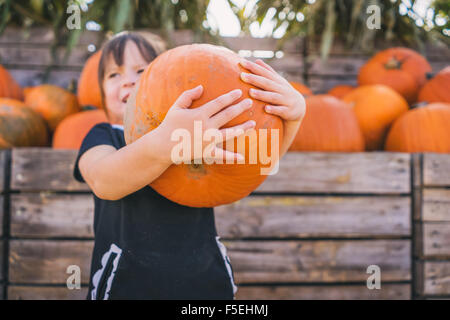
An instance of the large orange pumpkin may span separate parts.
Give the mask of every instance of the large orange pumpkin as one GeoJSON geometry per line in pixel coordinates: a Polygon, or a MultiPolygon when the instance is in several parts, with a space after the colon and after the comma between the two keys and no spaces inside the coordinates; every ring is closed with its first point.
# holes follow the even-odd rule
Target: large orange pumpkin
{"type": "Polygon", "coordinates": [[[313,92],[305,85],[298,82],[292,81],[290,83],[296,90],[302,94],[302,95],[307,96],[313,95],[313,92]]]}
{"type": "Polygon", "coordinates": [[[450,103],[450,65],[442,70],[426,83],[422,88],[419,94],[418,102],[426,102],[430,103],[435,102],[443,102],[450,103]]]}
{"type": "MultiPolygon", "coordinates": [[[[252,87],[240,80],[240,73],[245,70],[238,64],[241,59],[237,54],[225,48],[206,44],[196,44],[177,47],[157,57],[141,76],[135,100],[130,99],[124,119],[125,137],[127,144],[131,143],[146,133],[156,128],[163,120],[168,110],[183,91],[202,84],[204,88],[201,98],[193,103],[192,108],[196,108],[221,95],[237,88],[243,90],[242,100],[249,97],[248,91],[252,87]]],[[[259,155],[256,163],[251,163],[248,150],[255,150],[255,155],[262,151],[260,145],[266,141],[269,147],[273,141],[269,137],[275,128],[278,132],[279,138],[279,148],[282,140],[283,128],[282,119],[264,112],[264,102],[255,99],[251,108],[230,122],[225,127],[233,126],[252,119],[256,122],[256,131],[267,128],[269,139],[266,134],[261,138],[251,139],[246,148],[247,152],[241,148],[236,148],[237,142],[235,138],[235,150],[246,156],[245,164],[186,164],[172,165],[156,180],[151,183],[151,187],[165,197],[180,204],[195,207],[211,207],[236,201],[248,195],[265,180],[266,175],[261,174],[262,167],[267,169],[275,163],[262,164],[259,155]]],[[[242,141],[246,137],[241,136],[238,140],[242,141]]]]}
{"type": "Polygon", "coordinates": [[[389,133],[386,143],[386,150],[390,151],[405,152],[427,152],[450,153],[450,103],[433,103],[426,106],[413,109],[409,111],[397,120],[393,125],[389,133]]]}
{"type": "Polygon", "coordinates": [[[69,115],[80,111],[76,96],[70,92],[62,88],[52,85],[47,84],[34,87],[30,90],[27,93],[25,101],[26,105],[33,109],[35,111],[42,115],[42,116],[46,121],[51,131],[55,130],[57,125],[66,117],[69,115]]]}
{"type": "Polygon", "coordinates": [[[399,94],[389,87],[382,85],[371,85],[367,86],[362,86],[355,89],[346,95],[343,100],[353,106],[357,118],[365,139],[367,150],[379,150],[383,148],[386,135],[392,123],[400,116],[408,110],[408,105],[405,99],[399,94]]]}
{"type": "Polygon", "coordinates": [[[355,89],[355,87],[348,85],[338,85],[328,91],[328,94],[340,99],[342,98],[351,91],[355,89]]]}
{"type": "Polygon", "coordinates": [[[77,93],[79,104],[82,106],[90,105],[94,106],[98,108],[102,108],[102,104],[101,93],[98,81],[98,73],[99,63],[101,56],[101,51],[98,51],[90,57],[85,64],[81,73],[78,84],[78,93],[77,93]]]}
{"type": "Polygon", "coordinates": [[[411,49],[398,47],[399,48],[391,48],[380,52],[370,59],[359,71],[358,81],[360,85],[383,84],[389,86],[399,93],[411,104],[415,102],[420,88],[425,84],[427,72],[431,72],[431,67],[427,60],[418,53],[411,49]]]}
{"type": "Polygon", "coordinates": [[[23,95],[22,90],[21,88],[10,74],[4,67],[0,65],[0,98],[8,98],[20,100],[23,100],[23,95]]]}
{"type": "Polygon", "coordinates": [[[58,149],[73,149],[78,150],[81,146],[82,141],[87,134],[96,124],[108,121],[105,112],[102,110],[88,110],[71,115],[65,118],[57,127],[53,136],[53,148],[58,149]]]}
{"type": "Polygon", "coordinates": [[[301,126],[289,150],[292,151],[314,151],[337,152],[353,152],[364,151],[364,139],[355,114],[353,110],[344,102],[330,95],[314,95],[306,98],[306,113],[301,126]]]}
{"type": "Polygon", "coordinates": [[[45,122],[40,115],[29,108],[22,102],[17,100],[6,98],[0,98],[0,148],[22,147],[39,146],[46,146],[48,139],[48,134],[45,122]]]}

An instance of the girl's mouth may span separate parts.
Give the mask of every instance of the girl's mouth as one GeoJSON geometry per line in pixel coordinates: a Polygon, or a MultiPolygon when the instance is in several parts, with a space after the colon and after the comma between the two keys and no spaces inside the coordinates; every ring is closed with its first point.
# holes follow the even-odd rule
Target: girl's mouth
{"type": "Polygon", "coordinates": [[[130,93],[126,94],[122,99],[122,102],[125,103],[127,103],[127,101],[130,95],[130,93]]]}

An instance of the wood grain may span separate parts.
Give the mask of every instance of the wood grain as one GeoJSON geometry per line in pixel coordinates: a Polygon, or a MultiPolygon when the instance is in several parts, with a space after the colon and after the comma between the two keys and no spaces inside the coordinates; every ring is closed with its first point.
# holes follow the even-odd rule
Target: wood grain
{"type": "Polygon", "coordinates": [[[428,153],[424,155],[424,163],[423,167],[424,181],[424,185],[427,187],[450,187],[450,159],[449,155],[445,154],[440,154],[428,153]]]}
{"type": "Polygon", "coordinates": [[[423,291],[420,293],[423,295],[450,295],[450,261],[424,261],[423,264],[423,291]]]}
{"type": "Polygon", "coordinates": [[[450,222],[427,222],[422,224],[422,236],[423,248],[422,257],[426,259],[429,258],[450,259],[450,222]]]}
{"type": "Polygon", "coordinates": [[[39,193],[29,193],[15,194],[11,195],[11,218],[10,231],[12,236],[21,238],[32,237],[39,237],[43,238],[60,237],[94,238],[93,228],[94,204],[93,195],[71,194],[54,194],[41,192],[39,193]]]}
{"type": "Polygon", "coordinates": [[[422,216],[423,221],[437,222],[442,221],[450,222],[450,189],[424,189],[422,195],[423,199],[422,208],[422,216]]]}
{"type": "Polygon", "coordinates": [[[82,284],[87,284],[89,279],[90,262],[93,246],[93,241],[62,241],[40,240],[11,240],[9,244],[10,245],[9,266],[9,281],[12,283],[25,283],[30,284],[34,283],[61,284],[65,284],[69,275],[65,272],[70,265],[76,265],[80,267],[82,284]]]}
{"type": "Polygon", "coordinates": [[[88,185],[75,180],[73,176],[73,170],[77,152],[70,150],[56,150],[49,148],[25,148],[21,149],[13,149],[12,156],[12,164],[11,187],[13,190],[34,191],[89,191],[88,185]]]}
{"type": "Polygon", "coordinates": [[[216,207],[215,211],[218,233],[224,238],[265,238],[281,238],[285,237],[298,238],[316,237],[320,238],[357,237],[407,236],[411,233],[410,218],[410,199],[406,197],[364,197],[352,198],[332,197],[272,196],[251,196],[229,205],[216,207]]]}
{"type": "Polygon", "coordinates": [[[5,174],[7,169],[6,166],[6,152],[8,151],[0,150],[0,195],[5,189],[5,184],[4,186],[5,180],[5,174]]]}
{"type": "Polygon", "coordinates": [[[255,192],[326,193],[346,193],[359,194],[363,193],[384,194],[390,194],[409,193],[411,189],[410,182],[410,154],[378,152],[370,153],[308,153],[290,152],[281,160],[277,174],[268,176],[267,180],[255,192]]]}
{"type": "MultiPolygon", "coordinates": [[[[333,282],[366,281],[368,276],[366,272],[368,266],[373,264],[381,266],[383,281],[401,281],[410,280],[410,243],[406,240],[377,240],[369,241],[349,240],[347,241],[224,241],[228,249],[228,253],[232,263],[237,283],[290,283],[333,282]]],[[[66,270],[68,266],[74,264],[80,266],[82,273],[82,283],[87,283],[92,245],[91,241],[12,240],[10,244],[10,282],[27,284],[36,283],[65,283],[67,277],[66,270]]]]}
{"type": "Polygon", "coordinates": [[[22,87],[31,86],[36,86],[41,84],[45,81],[45,83],[51,84],[59,86],[63,88],[68,88],[72,81],[77,82],[81,72],[81,69],[52,69],[47,78],[44,79],[45,71],[45,66],[37,67],[32,69],[28,68],[22,68],[19,66],[15,66],[8,69],[13,77],[22,87]]]}
{"type": "Polygon", "coordinates": [[[85,300],[87,295],[88,289],[87,287],[81,287],[81,289],[76,289],[70,290],[65,287],[50,287],[28,286],[21,286],[13,285],[8,287],[8,300],[85,300]]]}
{"type": "Polygon", "coordinates": [[[230,241],[224,242],[227,246],[237,283],[267,283],[300,282],[304,283],[319,282],[335,282],[366,281],[368,277],[366,270],[369,265],[378,265],[381,269],[383,281],[402,281],[411,279],[410,266],[410,242],[406,240],[375,240],[369,241],[355,240],[341,241],[230,241]]]}
{"type": "Polygon", "coordinates": [[[333,285],[311,286],[244,286],[239,287],[236,296],[236,300],[409,300],[411,297],[411,284],[382,284],[380,290],[369,290],[365,284],[362,285],[333,285]]]}

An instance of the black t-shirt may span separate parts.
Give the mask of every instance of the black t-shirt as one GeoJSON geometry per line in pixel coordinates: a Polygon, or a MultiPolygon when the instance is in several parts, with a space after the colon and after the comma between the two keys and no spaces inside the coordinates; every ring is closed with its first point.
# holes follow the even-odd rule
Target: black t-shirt
{"type": "MultiPolygon", "coordinates": [[[[213,208],[195,208],[180,205],[169,200],[154,191],[149,185],[117,201],[103,200],[94,195],[95,206],[94,221],[95,244],[92,257],[88,299],[233,299],[236,289],[233,279],[233,273],[224,245],[220,242],[216,232],[213,208]]],[[[123,127],[102,122],[92,128],[84,139],[75,163],[74,176],[78,181],[85,182],[78,168],[78,160],[90,148],[100,145],[110,145],[118,149],[125,146],[123,127]]]]}

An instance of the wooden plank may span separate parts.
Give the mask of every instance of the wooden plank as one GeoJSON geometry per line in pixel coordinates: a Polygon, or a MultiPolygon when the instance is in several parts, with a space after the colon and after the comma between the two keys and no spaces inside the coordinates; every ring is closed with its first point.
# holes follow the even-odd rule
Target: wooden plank
{"type": "Polygon", "coordinates": [[[89,191],[88,185],[75,180],[73,176],[73,169],[77,153],[76,151],[68,150],[56,150],[48,148],[22,148],[18,149],[14,149],[12,153],[12,164],[11,187],[14,190],[31,191],[39,191],[43,190],[52,191],[89,191]]]}
{"type": "MultiPolygon", "coordinates": [[[[53,32],[51,28],[43,27],[35,27],[26,29],[20,28],[9,27],[5,29],[0,37],[0,43],[2,46],[18,44],[27,44],[31,46],[37,46],[48,47],[52,42],[54,38],[53,32]]],[[[104,36],[102,32],[90,31],[84,30],[78,42],[78,46],[85,46],[92,43],[97,43],[98,39],[104,36]]]]}
{"type": "Polygon", "coordinates": [[[422,224],[423,232],[422,238],[423,248],[422,257],[425,258],[441,258],[439,259],[450,258],[450,222],[427,222],[422,224]]]}
{"type": "Polygon", "coordinates": [[[65,287],[52,287],[48,286],[44,287],[38,286],[20,286],[15,285],[11,286],[8,286],[8,299],[11,300],[85,300],[88,292],[88,287],[81,287],[81,289],[76,289],[70,290],[65,287]]]}
{"type": "MultiPolygon", "coordinates": [[[[309,197],[289,196],[285,197],[259,196],[251,196],[235,203],[215,208],[218,233],[225,238],[271,238],[296,237],[300,238],[313,237],[387,237],[409,236],[410,232],[410,199],[406,197],[372,197],[350,198],[328,197],[309,197]]],[[[30,237],[50,238],[55,237],[93,237],[93,206],[92,195],[67,195],[43,193],[18,193],[11,196],[11,236],[23,238],[30,237]]]]}
{"type": "Polygon", "coordinates": [[[411,189],[410,182],[410,154],[381,152],[365,153],[308,153],[290,152],[281,160],[278,173],[270,176],[266,180],[255,192],[319,193],[388,194],[410,193],[411,189]]]}
{"type": "Polygon", "coordinates": [[[280,197],[268,196],[250,196],[232,204],[216,207],[215,210],[218,232],[224,238],[261,238],[296,237],[300,238],[313,237],[325,238],[342,237],[407,236],[411,234],[410,216],[411,206],[409,197],[360,197],[356,198],[284,196],[280,197]]]}
{"type": "Polygon", "coordinates": [[[435,295],[450,296],[450,261],[424,261],[423,264],[424,272],[423,295],[435,295]]]}
{"type": "Polygon", "coordinates": [[[424,165],[423,169],[424,181],[424,186],[429,187],[450,187],[450,155],[446,154],[442,154],[426,153],[424,156],[424,165]]]}
{"type": "Polygon", "coordinates": [[[1,281],[5,280],[4,269],[3,270],[4,264],[5,241],[1,240],[0,241],[0,281],[1,281]]]}
{"type": "Polygon", "coordinates": [[[21,283],[31,284],[36,283],[55,284],[60,283],[65,284],[69,274],[65,273],[70,265],[76,265],[80,267],[82,284],[87,284],[89,279],[90,262],[93,246],[93,241],[63,241],[41,240],[11,240],[9,244],[10,245],[9,266],[9,281],[14,284],[21,283]]]}
{"type": "Polygon", "coordinates": [[[340,282],[367,281],[368,275],[366,271],[369,265],[376,265],[380,267],[383,281],[402,281],[411,279],[410,264],[410,240],[373,240],[369,241],[357,240],[343,240],[341,241],[225,241],[227,247],[237,283],[265,283],[300,282],[304,283],[321,282],[340,282]]]}
{"type": "Polygon", "coordinates": [[[348,76],[341,77],[333,76],[332,77],[324,76],[308,75],[307,85],[313,92],[317,94],[322,93],[327,93],[331,89],[338,85],[345,85],[356,86],[358,85],[356,77],[352,76],[348,77],[348,76]]]}
{"type": "Polygon", "coordinates": [[[11,197],[11,219],[10,230],[12,236],[21,238],[32,237],[42,237],[46,238],[57,237],[72,237],[89,238],[94,236],[93,229],[93,225],[94,203],[92,195],[58,194],[51,194],[42,192],[29,194],[25,193],[19,194],[13,194],[11,197]]]}
{"type": "MultiPolygon", "coordinates": [[[[44,81],[45,67],[40,67],[32,70],[30,69],[15,68],[9,69],[12,76],[22,87],[41,85],[44,81]]],[[[77,82],[81,72],[81,67],[76,70],[63,70],[57,69],[53,70],[49,73],[48,77],[45,81],[45,83],[51,84],[59,86],[63,88],[68,88],[71,82],[73,81],[77,82]]]]}
{"type": "Polygon", "coordinates": [[[412,157],[411,161],[412,169],[411,167],[412,177],[412,186],[413,216],[414,221],[420,221],[422,218],[422,206],[423,196],[422,192],[423,188],[423,178],[422,176],[423,154],[414,153],[410,156],[412,157]]]}
{"type": "Polygon", "coordinates": [[[311,64],[308,69],[308,73],[314,75],[319,76],[336,76],[357,77],[359,70],[367,61],[369,57],[349,56],[331,56],[326,60],[322,60],[321,56],[309,60],[311,64]]]}
{"type": "Polygon", "coordinates": [[[3,230],[4,212],[4,196],[2,195],[0,195],[0,239],[3,235],[3,230]]]}
{"type": "Polygon", "coordinates": [[[239,287],[236,296],[236,300],[409,300],[411,297],[411,284],[382,284],[380,289],[369,290],[365,284],[363,285],[332,285],[310,286],[243,286],[239,287]]]}
{"type": "MultiPolygon", "coordinates": [[[[371,241],[350,240],[346,241],[225,241],[232,264],[237,283],[263,283],[302,282],[306,283],[317,282],[335,282],[366,281],[368,276],[366,270],[369,265],[378,265],[381,269],[383,281],[401,281],[410,280],[410,243],[406,240],[375,240],[371,241]]],[[[69,265],[80,265],[83,284],[88,282],[90,258],[93,243],[89,241],[12,240],[10,244],[10,282],[15,284],[20,283],[65,283],[67,277],[66,270],[69,265]]]]}
{"type": "Polygon", "coordinates": [[[443,221],[450,222],[450,190],[446,189],[424,189],[423,194],[422,213],[423,221],[436,222],[443,221]]]}
{"type": "Polygon", "coordinates": [[[6,167],[7,163],[6,156],[7,158],[6,152],[8,152],[4,150],[0,150],[0,193],[2,193],[5,189],[5,184],[4,186],[5,180],[5,176],[7,168],[6,167]]]}

